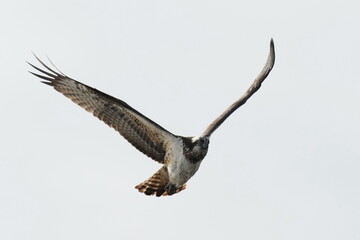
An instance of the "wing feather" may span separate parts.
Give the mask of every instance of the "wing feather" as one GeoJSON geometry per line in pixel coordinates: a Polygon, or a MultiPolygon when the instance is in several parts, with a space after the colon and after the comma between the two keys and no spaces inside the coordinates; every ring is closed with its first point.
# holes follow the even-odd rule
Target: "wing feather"
{"type": "Polygon", "coordinates": [[[258,91],[261,86],[262,82],[266,79],[268,75],[271,71],[274,65],[275,61],[275,52],[273,39],[271,39],[270,44],[270,51],[265,65],[259,75],[258,75],[250,86],[244,94],[230,106],[219,116],[210,124],[202,134],[203,135],[200,136],[209,138],[214,131],[236,110],[241,106],[246,103],[246,102],[254,93],[258,91]]]}
{"type": "Polygon", "coordinates": [[[28,63],[35,69],[45,75],[32,72],[30,73],[44,80],[42,82],[53,87],[58,91],[89,112],[93,113],[93,115],[117,131],[137,149],[149,157],[163,164],[166,151],[167,142],[176,137],[171,133],[133,108],[123,101],[115,98],[96,89],[81,83],[67,76],[60,72],[55,71],[43,63],[36,55],[36,59],[49,71],[47,71],[28,63]]]}

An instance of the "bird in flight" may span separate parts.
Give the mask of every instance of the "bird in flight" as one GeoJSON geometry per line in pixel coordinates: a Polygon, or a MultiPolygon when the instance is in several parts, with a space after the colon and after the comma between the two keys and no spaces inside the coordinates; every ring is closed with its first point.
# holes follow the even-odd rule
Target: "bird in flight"
{"type": "Polygon", "coordinates": [[[135,187],[140,192],[150,195],[163,196],[172,195],[185,189],[187,181],[196,173],[202,161],[207,154],[210,138],[213,132],[237,109],[241,106],[257,91],[272,69],[275,61],[275,53],[273,40],[271,38],[270,47],[270,51],[265,65],[260,73],[250,86],[246,92],[209,125],[201,135],[196,137],[185,137],[173,134],[165,129],[130,106],[125,102],[75,80],[65,75],[54,66],[55,70],[52,69],[45,64],[36,56],[35,57],[44,68],[44,70],[30,63],[27,63],[40,73],[29,72],[42,79],[42,82],[50,86],[98,118],[117,131],[136,148],[149,157],[163,165],[156,173],[146,180],[135,187]]]}

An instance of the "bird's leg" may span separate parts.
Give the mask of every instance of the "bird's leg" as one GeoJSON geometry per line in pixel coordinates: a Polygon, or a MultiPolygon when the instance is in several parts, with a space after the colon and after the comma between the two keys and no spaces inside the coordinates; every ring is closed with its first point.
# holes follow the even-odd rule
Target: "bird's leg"
{"type": "Polygon", "coordinates": [[[169,195],[174,195],[172,194],[176,193],[177,188],[176,187],[174,184],[168,183],[165,187],[165,189],[169,195]]]}

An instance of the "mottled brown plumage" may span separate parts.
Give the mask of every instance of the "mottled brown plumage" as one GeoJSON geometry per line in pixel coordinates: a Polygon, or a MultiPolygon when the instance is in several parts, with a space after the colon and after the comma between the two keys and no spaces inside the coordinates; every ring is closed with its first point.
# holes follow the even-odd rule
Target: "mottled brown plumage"
{"type": "Polygon", "coordinates": [[[232,113],[246,102],[259,88],[272,69],[275,61],[275,54],[273,41],[271,39],[270,48],[270,52],[266,63],[263,69],[247,91],[208,126],[200,137],[185,137],[174,135],[133,108],[123,101],[106,94],[96,89],[81,83],[67,76],[60,71],[55,71],[43,63],[40,59],[35,56],[37,59],[47,71],[37,67],[29,63],[32,67],[44,75],[32,72],[32,74],[44,80],[43,83],[49,85],[98,118],[117,131],[136,148],[143,153],[163,165],[154,175],[142,183],[136,186],[139,191],[149,195],[163,196],[175,194],[185,189],[187,181],[195,174],[199,167],[201,162],[207,154],[210,136],[232,113]]]}
{"type": "Polygon", "coordinates": [[[54,71],[37,58],[40,63],[52,73],[43,70],[29,63],[33,68],[49,76],[45,76],[31,72],[32,74],[45,80],[43,83],[52,86],[56,90],[64,95],[83,108],[87,111],[93,113],[94,116],[98,118],[117,131],[135,147],[144,154],[160,163],[164,163],[164,157],[166,152],[164,138],[173,138],[175,136],[151,120],[134,109],[125,102],[104,93],[96,89],[81,83],[63,74],[54,71]]]}

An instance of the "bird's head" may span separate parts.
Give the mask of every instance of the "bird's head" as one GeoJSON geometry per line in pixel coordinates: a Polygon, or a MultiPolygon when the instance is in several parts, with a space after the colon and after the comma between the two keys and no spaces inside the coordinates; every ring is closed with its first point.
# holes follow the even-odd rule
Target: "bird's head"
{"type": "Polygon", "coordinates": [[[194,148],[201,148],[203,150],[207,150],[209,145],[209,138],[207,137],[194,137],[193,136],[192,141],[194,145],[194,148]]]}
{"type": "Polygon", "coordinates": [[[209,138],[207,137],[184,137],[183,139],[184,149],[184,153],[187,159],[191,161],[192,162],[197,162],[203,160],[206,155],[208,150],[209,142],[209,138]]]}

